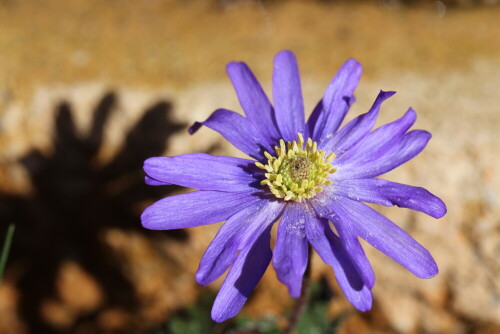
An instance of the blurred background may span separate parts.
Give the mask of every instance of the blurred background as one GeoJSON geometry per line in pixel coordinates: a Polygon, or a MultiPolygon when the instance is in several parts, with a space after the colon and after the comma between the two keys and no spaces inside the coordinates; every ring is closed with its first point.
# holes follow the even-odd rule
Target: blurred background
{"type": "Polygon", "coordinates": [[[391,180],[425,187],[448,203],[448,214],[438,221],[423,214],[396,208],[377,208],[431,250],[440,268],[440,274],[429,280],[419,280],[397,264],[365,245],[377,277],[373,310],[364,314],[355,310],[340,293],[330,269],[317,257],[313,258],[314,297],[300,325],[299,333],[500,333],[500,145],[497,137],[500,127],[500,7],[497,0],[388,0],[354,1],[314,0],[71,0],[0,0],[0,243],[4,240],[9,222],[17,225],[4,278],[0,285],[0,333],[280,333],[293,302],[270,268],[238,318],[218,326],[210,320],[210,307],[221,280],[205,288],[197,285],[194,275],[203,252],[220,225],[176,231],[147,231],[141,227],[139,216],[144,207],[165,196],[185,191],[175,187],[148,187],[143,184],[142,162],[146,157],[196,152],[224,155],[240,154],[213,131],[204,128],[191,138],[186,127],[220,107],[241,111],[224,69],[229,60],[246,61],[269,93],[273,56],[284,48],[295,52],[301,70],[306,108],[309,113],[342,63],[352,56],[363,64],[364,72],[349,119],[367,110],[381,88],[399,92],[383,105],[379,125],[397,118],[411,105],[418,113],[416,127],[428,130],[434,135],[425,152],[386,177],[391,180]]]}

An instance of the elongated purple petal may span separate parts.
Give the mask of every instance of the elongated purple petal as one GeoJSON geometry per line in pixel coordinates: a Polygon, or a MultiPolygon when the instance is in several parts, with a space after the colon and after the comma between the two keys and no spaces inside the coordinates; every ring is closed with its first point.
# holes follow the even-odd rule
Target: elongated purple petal
{"type": "MultiPolygon", "coordinates": [[[[304,130],[304,138],[313,138],[314,125],[317,121],[317,119],[323,112],[323,100],[321,99],[316,105],[313,110],[309,118],[304,130]]],[[[322,143],[321,141],[320,144],[322,143]]]]}
{"type": "Polygon", "coordinates": [[[306,224],[306,233],[308,240],[324,262],[332,267],[334,271],[336,279],[348,300],[360,311],[366,311],[371,309],[372,301],[372,295],[370,289],[364,283],[362,278],[359,274],[357,267],[352,262],[338,238],[331,230],[327,223],[315,219],[306,224]]]}
{"type": "Polygon", "coordinates": [[[322,102],[322,108],[317,108],[308,121],[309,134],[313,140],[321,142],[334,135],[342,122],[353,100],[353,93],[359,82],[361,76],[362,68],[360,64],[354,59],[349,59],[339,70],[329,85],[324,95],[322,102]]]}
{"type": "Polygon", "coordinates": [[[416,276],[422,278],[429,278],[435,276],[438,272],[438,268],[434,260],[429,252],[402,229],[385,217],[371,208],[362,203],[341,197],[338,197],[328,205],[315,205],[316,212],[326,218],[330,218],[341,217],[338,224],[349,224],[353,231],[372,245],[377,249],[393,259],[406,268],[416,276]]]}
{"type": "Polygon", "coordinates": [[[350,225],[346,224],[339,224],[338,221],[334,221],[335,226],[339,234],[340,240],[345,249],[347,253],[355,264],[364,282],[368,287],[370,289],[374,287],[375,281],[375,275],[371,265],[358,239],[358,237],[353,230],[350,225]]]}
{"type": "Polygon", "coordinates": [[[155,179],[147,175],[145,177],[145,182],[147,185],[154,186],[171,185],[172,183],[167,182],[163,182],[155,179]]]}
{"type": "Polygon", "coordinates": [[[236,213],[227,220],[221,228],[216,236],[207,249],[201,261],[196,276],[197,281],[203,285],[211,283],[224,273],[235,260],[237,256],[237,251],[242,249],[248,246],[255,241],[255,237],[259,235],[273,222],[277,219],[284,204],[277,202],[271,202],[267,199],[261,199],[252,203],[247,207],[236,213]]]}
{"type": "Polygon", "coordinates": [[[388,92],[380,91],[374,103],[368,112],[357,117],[344,126],[341,130],[329,139],[326,139],[320,148],[335,152],[337,156],[341,155],[363,138],[372,130],[378,116],[381,104],[390,97],[396,93],[391,91],[388,92]]]}
{"type": "Polygon", "coordinates": [[[169,157],[156,157],[147,159],[144,163],[144,171],[151,177],[162,182],[176,184],[181,186],[195,188],[203,190],[234,191],[250,191],[251,184],[258,183],[254,175],[255,166],[254,161],[234,157],[214,156],[202,153],[193,153],[169,157]]]}
{"type": "Polygon", "coordinates": [[[356,163],[366,165],[373,160],[378,158],[392,149],[392,148],[400,139],[405,133],[414,123],[416,119],[416,113],[410,108],[405,114],[404,116],[397,120],[382,126],[366,136],[342,156],[336,158],[334,163],[339,166],[356,163]]]}
{"type": "Polygon", "coordinates": [[[202,125],[204,125],[218,132],[227,140],[237,148],[246,154],[258,160],[263,159],[263,151],[272,152],[272,143],[257,130],[253,124],[240,114],[224,109],[217,109],[205,122],[197,122],[190,127],[189,132],[191,134],[195,133],[202,125]]]}
{"type": "Polygon", "coordinates": [[[264,232],[260,234],[254,244],[241,251],[229,272],[213,304],[211,315],[213,320],[217,322],[221,322],[235,316],[241,309],[251,293],[264,274],[271,260],[272,254],[270,247],[270,225],[264,232]]]}
{"type": "Polygon", "coordinates": [[[249,68],[245,63],[237,62],[231,62],[226,68],[227,73],[231,80],[237,94],[240,103],[248,119],[254,126],[264,137],[268,138],[268,142],[273,143],[277,143],[281,137],[277,127],[273,108],[267,96],[259,83],[249,68]]]}
{"type": "Polygon", "coordinates": [[[305,226],[311,219],[310,215],[304,210],[304,205],[300,203],[292,203],[288,204],[280,221],[278,227],[276,244],[274,249],[273,264],[277,274],[278,279],[288,287],[290,295],[296,299],[300,296],[302,284],[302,279],[307,266],[308,258],[308,245],[305,233],[305,226]]]}
{"type": "Polygon", "coordinates": [[[389,151],[385,154],[374,160],[368,171],[360,173],[365,177],[372,177],[381,175],[394,169],[410,160],[419,154],[424,149],[431,138],[431,134],[429,132],[422,130],[413,130],[404,135],[398,143],[389,151]]]}
{"type": "Polygon", "coordinates": [[[294,54],[289,51],[282,51],[276,55],[274,60],[273,83],[273,96],[276,120],[283,139],[286,141],[291,141],[296,140],[299,132],[304,134],[304,109],[302,96],[302,92],[298,67],[294,54]]]}
{"type": "Polygon", "coordinates": [[[417,187],[396,183],[381,179],[370,178],[368,179],[338,180],[335,183],[335,193],[353,200],[391,206],[395,205],[406,208],[423,212],[435,218],[440,218],[446,214],[446,207],[443,201],[422,187],[417,187]]]}
{"type": "Polygon", "coordinates": [[[346,178],[350,179],[355,178],[369,178],[381,175],[399,166],[415,157],[417,155],[424,149],[431,137],[429,132],[421,130],[413,130],[404,135],[400,140],[389,149],[383,153],[367,156],[367,159],[371,159],[369,163],[363,163],[363,161],[356,160],[352,161],[338,169],[337,178],[346,178]]]}
{"type": "Polygon", "coordinates": [[[172,196],[167,197],[156,202],[144,210],[141,216],[142,225],[146,228],[156,230],[165,230],[186,228],[216,223],[225,220],[240,210],[250,205],[260,198],[250,193],[233,193],[213,191],[196,191],[190,193],[172,196]]]}

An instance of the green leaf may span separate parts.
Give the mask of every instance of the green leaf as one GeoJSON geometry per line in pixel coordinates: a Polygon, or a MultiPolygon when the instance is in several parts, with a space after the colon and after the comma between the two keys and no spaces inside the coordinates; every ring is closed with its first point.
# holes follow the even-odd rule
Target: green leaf
{"type": "Polygon", "coordinates": [[[299,320],[295,328],[297,334],[329,334],[336,333],[340,324],[344,320],[344,315],[341,315],[333,319],[329,319],[327,315],[329,301],[331,298],[331,292],[326,279],[319,280],[321,281],[311,286],[311,297],[306,309],[299,320]]]}
{"type": "Polygon", "coordinates": [[[10,224],[8,228],[7,234],[4,242],[2,252],[0,258],[0,282],[3,278],[3,275],[4,271],[7,261],[12,241],[15,228],[15,224],[10,224]]]}

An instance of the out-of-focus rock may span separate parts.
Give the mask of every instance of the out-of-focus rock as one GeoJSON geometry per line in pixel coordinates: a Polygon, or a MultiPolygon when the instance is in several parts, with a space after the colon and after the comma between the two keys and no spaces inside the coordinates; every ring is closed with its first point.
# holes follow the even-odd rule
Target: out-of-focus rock
{"type": "Polygon", "coordinates": [[[19,298],[19,294],[17,290],[14,285],[9,282],[9,280],[4,280],[0,285],[0,313],[2,314],[2,318],[0,328],[5,331],[9,331],[13,333],[27,333],[28,328],[28,324],[23,323],[19,318],[17,314],[16,310],[18,306],[19,298]]]}
{"type": "Polygon", "coordinates": [[[61,302],[67,304],[76,312],[88,312],[97,309],[102,303],[103,294],[102,293],[101,288],[95,280],[85,272],[82,269],[77,263],[71,262],[67,262],[62,265],[60,270],[59,277],[56,277],[59,295],[61,302]]]}

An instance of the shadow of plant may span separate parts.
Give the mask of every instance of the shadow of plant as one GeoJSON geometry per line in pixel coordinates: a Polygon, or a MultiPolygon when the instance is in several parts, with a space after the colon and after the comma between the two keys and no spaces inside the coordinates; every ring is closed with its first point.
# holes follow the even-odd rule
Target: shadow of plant
{"type": "MultiPolygon", "coordinates": [[[[48,324],[40,314],[41,303],[48,299],[57,299],[56,275],[62,264],[68,260],[75,261],[101,285],[104,296],[104,304],[98,309],[77,319],[75,325],[82,321],[92,321],[103,308],[116,306],[133,313],[139,304],[136,299],[133,283],[123,274],[120,262],[102,240],[101,231],[111,227],[143,233],[149,232],[141,227],[139,218],[141,204],[158,200],[174,189],[173,187],[149,187],[144,185],[142,165],[146,158],[160,155],[166,150],[169,137],[185,127],[168,119],[172,108],[169,102],[159,102],[145,111],[142,117],[127,134],[121,150],[107,165],[98,164],[97,155],[103,143],[103,133],[110,116],[115,110],[116,96],[110,93],[104,96],[93,112],[92,126],[88,134],[82,136],[77,132],[69,103],[63,103],[58,106],[55,114],[53,152],[47,156],[35,149],[20,160],[29,174],[34,191],[30,197],[25,198],[0,195],[0,215],[3,221],[16,222],[17,232],[9,263],[21,265],[20,277],[16,280],[20,294],[19,307],[20,315],[27,323],[32,333],[53,333],[72,332],[72,328],[66,329],[55,328],[48,324]]],[[[164,234],[168,238],[184,239],[188,236],[182,231],[171,231],[164,234]]]]}

